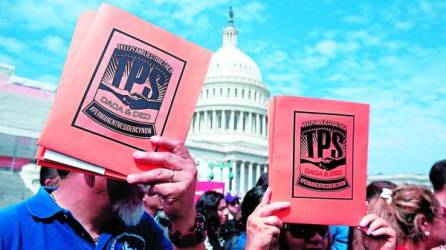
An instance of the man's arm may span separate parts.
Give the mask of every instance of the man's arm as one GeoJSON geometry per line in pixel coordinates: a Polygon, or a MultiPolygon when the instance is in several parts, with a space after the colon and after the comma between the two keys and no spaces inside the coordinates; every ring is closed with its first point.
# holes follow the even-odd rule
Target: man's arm
{"type": "MultiPolygon", "coordinates": [[[[126,180],[131,184],[147,184],[152,186],[150,191],[159,194],[163,199],[164,212],[169,218],[171,222],[171,232],[177,232],[182,235],[187,235],[193,233],[194,227],[196,220],[196,213],[193,201],[195,192],[195,188],[197,173],[195,162],[190,155],[188,150],[182,142],[167,139],[162,137],[155,136],[150,138],[152,144],[166,150],[166,152],[141,152],[139,151],[134,153],[134,160],[139,164],[145,164],[156,165],[161,167],[141,173],[129,175],[126,180]]],[[[201,243],[193,247],[180,249],[205,249],[202,241],[201,243]]],[[[174,245],[177,250],[178,247],[174,245]]]]}

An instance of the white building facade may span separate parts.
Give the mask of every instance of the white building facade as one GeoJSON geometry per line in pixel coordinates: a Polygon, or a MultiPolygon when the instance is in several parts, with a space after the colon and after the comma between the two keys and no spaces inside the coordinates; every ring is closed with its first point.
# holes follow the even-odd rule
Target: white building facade
{"type": "Polygon", "coordinates": [[[238,32],[233,23],[233,15],[231,10],[228,22],[228,26],[224,29],[222,46],[212,57],[201,94],[195,111],[186,144],[197,163],[199,175],[199,180],[209,180],[225,182],[225,190],[236,192],[242,195],[253,187],[261,174],[268,171],[267,158],[267,104],[269,97],[269,92],[262,81],[260,70],[254,61],[237,47],[237,38],[238,32]]]}

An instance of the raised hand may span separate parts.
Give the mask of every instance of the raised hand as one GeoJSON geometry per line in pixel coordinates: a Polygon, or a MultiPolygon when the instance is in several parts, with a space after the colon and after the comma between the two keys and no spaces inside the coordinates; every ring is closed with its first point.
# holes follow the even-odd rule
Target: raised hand
{"type": "Polygon", "coordinates": [[[257,207],[253,212],[248,218],[246,231],[247,233],[247,241],[245,249],[250,250],[271,249],[271,245],[277,244],[278,237],[283,224],[281,220],[276,216],[272,214],[277,211],[286,209],[290,207],[290,202],[276,202],[270,203],[271,195],[272,193],[270,188],[268,188],[265,193],[261,201],[257,207]]]}
{"type": "Polygon", "coordinates": [[[129,175],[126,180],[131,184],[143,184],[152,186],[149,191],[160,195],[163,200],[164,211],[171,221],[174,230],[186,232],[195,224],[195,208],[193,202],[197,172],[195,163],[190,155],[188,150],[182,142],[168,139],[162,137],[154,136],[150,138],[153,146],[158,146],[168,151],[166,152],[141,152],[139,151],[134,153],[134,159],[139,165],[144,164],[157,165],[159,168],[136,174],[129,175]]]}

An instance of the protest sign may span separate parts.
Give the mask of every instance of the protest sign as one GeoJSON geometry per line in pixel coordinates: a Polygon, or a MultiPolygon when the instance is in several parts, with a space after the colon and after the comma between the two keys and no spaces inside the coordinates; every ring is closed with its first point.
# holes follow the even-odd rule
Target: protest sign
{"type": "Polygon", "coordinates": [[[96,12],[89,12],[81,16],[74,34],[52,110],[38,142],[39,148],[37,154],[38,164],[47,165],[121,178],[131,173],[147,170],[148,166],[137,166],[133,160],[132,153],[137,150],[146,151],[162,150],[151,146],[149,138],[155,135],[164,136],[184,142],[209,63],[211,52],[159,28],[126,12],[107,4],[102,4],[96,12]]]}
{"type": "Polygon", "coordinates": [[[269,183],[273,192],[271,201],[290,201],[292,205],[290,210],[278,214],[285,222],[292,223],[357,225],[365,213],[365,194],[367,171],[367,154],[368,140],[369,106],[365,104],[309,98],[278,96],[271,100],[269,107],[269,183]]]}

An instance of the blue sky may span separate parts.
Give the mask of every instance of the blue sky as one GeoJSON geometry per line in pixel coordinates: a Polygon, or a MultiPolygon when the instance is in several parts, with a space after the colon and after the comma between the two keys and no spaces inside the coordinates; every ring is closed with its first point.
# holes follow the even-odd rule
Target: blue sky
{"type": "MultiPolygon", "coordinates": [[[[165,0],[141,1],[111,1],[116,5],[142,18],[214,51],[220,47],[222,29],[226,26],[228,7],[232,4],[235,14],[235,24],[239,32],[239,47],[258,63],[265,83],[272,95],[280,94],[335,99],[369,103],[371,107],[370,142],[369,147],[369,173],[401,173],[410,172],[426,174],[435,161],[446,157],[446,1],[236,1],[219,0],[207,1],[165,0]]],[[[0,2],[0,62],[15,66],[17,75],[54,83],[58,81],[77,16],[85,9],[97,8],[99,1],[62,0],[52,1],[13,0],[0,2]]]]}

